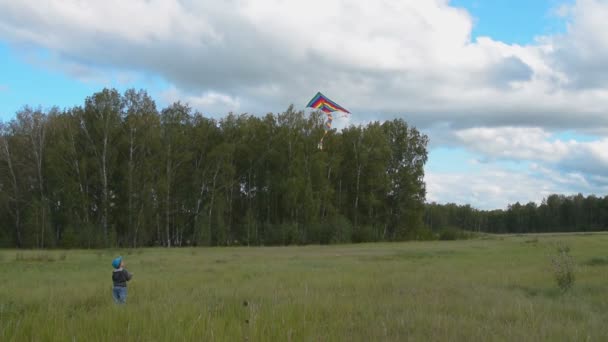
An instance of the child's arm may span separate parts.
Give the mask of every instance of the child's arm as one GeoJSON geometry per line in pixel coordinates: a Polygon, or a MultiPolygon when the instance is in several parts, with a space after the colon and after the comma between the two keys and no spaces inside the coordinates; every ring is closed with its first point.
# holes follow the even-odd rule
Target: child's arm
{"type": "Polygon", "coordinates": [[[133,274],[129,272],[125,269],[124,271],[126,278],[127,281],[130,281],[132,278],[133,274]]]}

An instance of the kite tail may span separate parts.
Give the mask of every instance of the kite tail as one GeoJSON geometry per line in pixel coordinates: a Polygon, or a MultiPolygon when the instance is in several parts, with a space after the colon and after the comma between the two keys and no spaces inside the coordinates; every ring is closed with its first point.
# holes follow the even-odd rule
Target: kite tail
{"type": "Polygon", "coordinates": [[[323,150],[323,143],[324,139],[328,132],[327,129],[324,133],[324,134],[321,139],[318,145],[318,148],[321,150],[323,150]]]}
{"type": "Polygon", "coordinates": [[[328,119],[325,125],[326,127],[324,133],[324,134],[321,139],[319,145],[318,143],[318,147],[321,151],[323,148],[323,142],[325,137],[331,129],[332,126],[333,116],[331,112],[327,114],[328,119]]]}

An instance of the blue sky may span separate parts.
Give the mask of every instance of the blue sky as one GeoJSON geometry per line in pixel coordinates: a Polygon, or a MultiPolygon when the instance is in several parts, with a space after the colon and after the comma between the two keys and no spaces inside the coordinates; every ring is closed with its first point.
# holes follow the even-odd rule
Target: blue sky
{"type": "Polygon", "coordinates": [[[571,4],[573,1],[545,0],[453,0],[449,2],[454,6],[464,8],[474,17],[473,39],[479,36],[488,36],[507,43],[529,44],[534,42],[535,36],[548,35],[564,32],[566,28],[566,24],[563,18],[559,17],[556,12],[559,7],[565,4],[571,4]]]}
{"type": "MultiPolygon", "coordinates": [[[[153,75],[147,75],[154,78],[153,84],[139,80],[122,83],[115,79],[83,81],[44,64],[50,61],[54,51],[33,46],[19,48],[19,44],[11,44],[5,40],[0,39],[0,85],[8,89],[0,91],[0,119],[9,119],[25,104],[46,108],[52,106],[67,107],[81,104],[85,97],[104,87],[112,87],[122,90],[130,88],[145,89],[150,92],[169,87],[169,83],[153,75]]],[[[556,8],[567,2],[554,0],[536,0],[532,1],[522,0],[451,0],[453,6],[466,9],[474,19],[472,38],[487,36],[509,43],[526,44],[532,43],[536,36],[565,31],[565,21],[554,14],[556,8]]]]}
{"type": "Polygon", "coordinates": [[[48,109],[54,106],[65,108],[81,105],[86,97],[105,87],[111,87],[123,91],[130,88],[145,89],[152,94],[158,91],[168,87],[168,83],[155,75],[144,75],[138,72],[130,72],[126,80],[116,76],[120,74],[121,70],[103,70],[89,79],[76,77],[67,73],[58,65],[53,64],[52,52],[47,49],[29,47],[25,49],[0,40],[0,119],[7,121],[14,117],[15,113],[26,105],[48,109]]]}
{"type": "Polygon", "coordinates": [[[124,2],[93,0],[84,5],[75,1],[27,0],[16,2],[0,2],[0,102],[0,120],[8,121],[23,105],[64,108],[82,104],[85,97],[105,87],[146,89],[161,106],[181,99],[204,113],[221,116],[229,111],[255,113],[284,110],[290,103],[303,106],[318,89],[353,111],[351,124],[402,117],[430,136],[431,142],[426,174],[428,201],[466,203],[482,208],[500,208],[514,202],[539,201],[549,193],[606,195],[608,186],[608,124],[608,86],[602,85],[608,73],[603,66],[608,58],[608,3],[601,0],[452,0],[447,3],[442,0],[369,2],[365,0],[353,0],[347,6],[340,0],[244,0],[237,9],[232,2],[129,1],[124,2]],[[313,9],[322,4],[327,10],[320,14],[313,9]],[[323,27],[322,34],[313,27],[323,27]]]}
{"type": "Polygon", "coordinates": [[[4,41],[0,46],[0,84],[4,87],[0,94],[0,117],[5,120],[14,117],[15,112],[25,105],[30,105],[48,107],[55,105],[61,106],[77,104],[97,88],[77,81],[57,72],[35,66],[26,62],[16,49],[13,49],[4,41]]]}

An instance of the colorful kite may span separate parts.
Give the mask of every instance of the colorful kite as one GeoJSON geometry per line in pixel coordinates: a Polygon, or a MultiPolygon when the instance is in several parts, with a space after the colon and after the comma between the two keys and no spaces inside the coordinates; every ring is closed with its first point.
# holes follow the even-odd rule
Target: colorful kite
{"type": "Polygon", "coordinates": [[[308,104],[306,107],[320,110],[326,113],[327,117],[327,121],[325,125],[325,131],[323,136],[320,141],[319,145],[319,149],[322,149],[324,139],[327,134],[331,129],[333,118],[333,112],[340,111],[346,114],[350,114],[350,112],[325,96],[322,93],[318,92],[308,104]]]}

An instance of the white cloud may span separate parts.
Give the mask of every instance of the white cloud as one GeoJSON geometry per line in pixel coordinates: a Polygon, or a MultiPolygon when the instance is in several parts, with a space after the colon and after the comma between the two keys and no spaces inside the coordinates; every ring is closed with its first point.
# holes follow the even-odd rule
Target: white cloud
{"type": "Polygon", "coordinates": [[[240,102],[238,98],[234,98],[228,95],[215,92],[207,92],[196,95],[189,95],[182,93],[174,87],[173,87],[161,93],[161,97],[166,103],[179,102],[177,101],[185,102],[196,110],[203,112],[203,114],[221,117],[230,112],[237,112],[240,107],[240,102]]]}
{"type": "Polygon", "coordinates": [[[531,128],[517,127],[502,127],[498,128],[472,128],[455,131],[456,140],[468,149],[479,153],[487,159],[520,160],[533,161],[575,172],[582,172],[595,175],[608,176],[608,138],[601,138],[591,141],[578,141],[574,139],[567,140],[555,139],[552,134],[538,127],[531,128]]]}
{"type": "Polygon", "coordinates": [[[506,208],[508,204],[512,204],[516,202],[525,203],[532,201],[538,203],[551,194],[557,193],[567,195],[581,193],[588,195],[608,192],[608,178],[604,178],[602,184],[596,180],[590,183],[587,177],[580,173],[574,172],[560,172],[535,165],[519,170],[511,169],[489,164],[477,171],[464,173],[454,172],[427,172],[425,179],[427,186],[427,198],[428,202],[470,204],[478,209],[495,209],[506,208]]]}
{"type": "Polygon", "coordinates": [[[580,0],[570,11],[571,29],[565,35],[540,38],[537,44],[525,46],[503,43],[484,36],[471,42],[472,19],[467,12],[450,6],[448,0],[384,0],[380,1],[302,0],[162,1],[158,0],[100,1],[0,0],[0,36],[17,44],[26,44],[48,48],[78,72],[74,64],[103,69],[110,67],[145,72],[163,77],[183,93],[216,93],[240,99],[241,110],[261,113],[283,109],[291,103],[302,104],[319,89],[334,97],[342,98],[355,114],[375,113],[385,118],[405,113],[410,121],[419,126],[427,126],[442,121],[469,127],[488,125],[520,125],[554,127],[575,127],[608,126],[608,87],[571,88],[577,72],[604,60],[605,32],[601,14],[608,6],[604,1],[580,0]],[[591,48],[568,53],[570,46],[591,48]],[[596,54],[599,58],[584,58],[587,53],[596,54]]]}
{"type": "Polygon", "coordinates": [[[548,58],[552,63],[565,77],[568,86],[579,89],[606,89],[605,79],[608,75],[608,71],[605,67],[605,62],[608,57],[608,34],[606,18],[608,17],[608,2],[604,0],[578,0],[574,5],[561,7],[560,13],[569,19],[570,23],[566,34],[545,38],[545,42],[553,47],[548,58]]]}
{"type": "Polygon", "coordinates": [[[201,38],[218,40],[219,36],[208,24],[182,5],[180,1],[146,0],[126,1],[114,0],[92,1],[67,0],[58,2],[49,0],[36,1],[30,0],[17,2],[3,0],[0,4],[5,14],[0,28],[18,40],[36,44],[66,52],[80,49],[74,45],[86,43],[85,49],[96,46],[96,39],[107,37],[136,44],[152,44],[170,40],[196,47],[201,38]],[[27,23],[37,23],[29,29],[24,28],[27,23]]]}
{"type": "Polygon", "coordinates": [[[320,90],[354,112],[351,123],[401,116],[411,123],[432,133],[431,144],[459,144],[489,159],[528,160],[537,162],[544,178],[536,178],[499,168],[489,169],[467,184],[467,175],[430,173],[428,177],[430,199],[444,191],[454,198],[457,193],[467,194],[468,184],[472,184],[472,195],[461,195],[485,206],[484,198],[537,198],[546,191],[566,190],[575,185],[584,190],[590,184],[603,184],[608,166],[608,139],[602,138],[589,142],[554,139],[551,133],[562,130],[592,131],[608,135],[608,72],[604,62],[608,59],[608,0],[582,0],[555,10],[568,21],[567,33],[539,38],[530,45],[507,44],[485,36],[471,41],[473,20],[465,10],[452,7],[449,0],[351,0],[229,0],[223,1],[165,0],[64,0],[0,0],[0,39],[22,46],[49,49],[51,57],[49,66],[79,79],[100,80],[112,72],[157,75],[172,84],[160,97],[167,102],[181,100],[206,113],[224,114],[230,111],[257,113],[282,110],[292,103],[301,108],[316,91],[320,90]]]}
{"type": "Polygon", "coordinates": [[[442,203],[468,203],[480,209],[488,209],[505,208],[509,203],[533,201],[539,201],[552,192],[553,184],[549,181],[540,182],[529,175],[521,172],[508,172],[502,169],[494,168],[489,168],[473,174],[469,173],[440,173],[428,172],[424,179],[427,183],[427,201],[442,203]]]}
{"type": "Polygon", "coordinates": [[[492,158],[524,160],[539,160],[551,162],[559,161],[567,155],[573,146],[578,143],[575,141],[563,141],[559,140],[551,141],[552,134],[538,127],[526,128],[528,127],[496,127],[492,128],[484,127],[479,127],[460,130],[455,131],[455,135],[459,141],[470,149],[480,153],[486,157],[492,158]]]}

